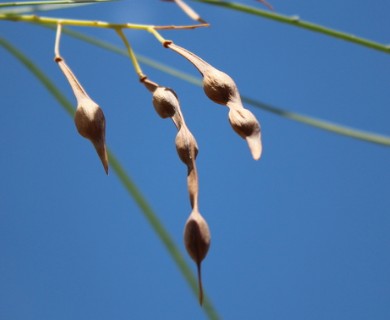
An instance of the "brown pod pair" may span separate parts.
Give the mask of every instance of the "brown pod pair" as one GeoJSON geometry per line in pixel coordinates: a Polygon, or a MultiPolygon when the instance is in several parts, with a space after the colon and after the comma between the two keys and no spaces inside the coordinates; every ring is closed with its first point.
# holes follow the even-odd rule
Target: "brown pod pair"
{"type": "Polygon", "coordinates": [[[203,88],[205,93],[209,99],[218,104],[225,105],[230,109],[229,114],[229,121],[235,132],[236,132],[247,141],[250,150],[254,159],[257,160],[261,157],[262,150],[261,135],[261,128],[255,116],[248,110],[243,107],[239,92],[235,83],[231,77],[225,73],[215,68],[202,59],[186,49],[167,41],[164,45],[171,49],[184,57],[192,63],[199,71],[203,77],[203,88]]]}

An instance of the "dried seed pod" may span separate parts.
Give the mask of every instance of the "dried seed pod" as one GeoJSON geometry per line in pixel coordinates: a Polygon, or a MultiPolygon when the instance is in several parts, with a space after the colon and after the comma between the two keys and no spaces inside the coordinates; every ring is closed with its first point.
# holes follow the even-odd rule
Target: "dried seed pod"
{"type": "Polygon", "coordinates": [[[253,156],[255,159],[259,159],[261,155],[262,150],[262,146],[259,142],[259,136],[261,139],[261,131],[260,126],[255,117],[249,110],[242,108],[231,108],[228,115],[230,123],[235,132],[239,134],[243,139],[246,139],[253,156]]]}
{"type": "Polygon", "coordinates": [[[188,130],[186,126],[182,126],[178,132],[175,140],[176,148],[178,154],[181,160],[188,166],[192,166],[192,162],[196,159],[198,152],[198,148],[197,143],[194,137],[190,131],[188,130]]]}
{"type": "Polygon", "coordinates": [[[178,97],[175,92],[171,89],[166,87],[160,86],[156,83],[150,80],[146,76],[140,80],[149,91],[153,94],[152,99],[153,104],[156,111],[162,118],[166,118],[170,117],[173,118],[178,115],[180,115],[180,106],[179,102],[178,97]]]}
{"type": "Polygon", "coordinates": [[[194,260],[197,266],[198,275],[199,295],[199,301],[202,306],[203,300],[203,291],[201,275],[201,263],[207,255],[210,245],[211,237],[208,225],[206,221],[197,210],[193,210],[188,219],[185,225],[184,236],[184,241],[186,249],[191,258],[194,260]]]}
{"type": "Polygon", "coordinates": [[[77,129],[80,135],[90,140],[94,146],[97,152],[105,170],[106,174],[108,174],[108,159],[105,141],[105,117],[103,112],[99,106],[91,99],[86,97],[80,100],[77,107],[75,114],[74,121],[77,129]]]}
{"type": "Polygon", "coordinates": [[[181,55],[193,64],[203,76],[203,88],[206,95],[214,102],[226,106],[231,110],[240,110],[241,112],[236,115],[233,114],[231,119],[229,118],[234,130],[242,137],[247,140],[250,150],[254,159],[257,160],[261,157],[262,149],[260,126],[254,115],[243,107],[239,92],[233,79],[225,73],[215,68],[202,59],[186,49],[176,45],[172,42],[168,42],[164,45],[181,55]],[[244,133],[243,130],[248,130],[248,120],[252,123],[251,127],[252,129],[250,135],[244,133]],[[245,122],[242,120],[246,118],[245,122]]]}
{"type": "Polygon", "coordinates": [[[158,87],[154,90],[152,99],[154,107],[157,113],[163,118],[173,117],[176,112],[179,108],[179,103],[178,98],[175,92],[169,88],[163,87],[158,87]]]}
{"type": "Polygon", "coordinates": [[[216,103],[223,105],[227,105],[239,97],[238,90],[235,83],[231,77],[225,73],[218,70],[214,68],[209,68],[204,72],[203,84],[203,88],[205,93],[209,99],[216,103]]]}
{"type": "Polygon", "coordinates": [[[215,68],[205,61],[190,51],[177,45],[173,43],[167,43],[166,46],[181,55],[192,63],[198,70],[202,74],[203,78],[203,87],[206,94],[213,102],[224,105],[229,106],[228,103],[237,103],[241,102],[238,90],[236,85],[234,81],[230,76],[223,72],[215,68]]]}
{"type": "Polygon", "coordinates": [[[77,107],[74,119],[76,127],[80,135],[90,140],[94,146],[103,165],[106,174],[108,174],[108,158],[105,141],[105,117],[102,110],[88,95],[70,68],[65,62],[63,58],[56,54],[55,60],[66,77],[72,89],[77,100],[77,107]]]}

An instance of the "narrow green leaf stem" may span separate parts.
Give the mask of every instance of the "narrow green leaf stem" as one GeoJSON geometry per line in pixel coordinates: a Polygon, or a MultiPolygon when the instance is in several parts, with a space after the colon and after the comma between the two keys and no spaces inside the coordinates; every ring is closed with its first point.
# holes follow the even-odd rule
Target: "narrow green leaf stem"
{"type": "Polygon", "coordinates": [[[254,15],[284,23],[319,33],[363,46],[390,54],[390,45],[383,44],[347,33],[326,27],[313,23],[307,21],[301,20],[299,16],[288,16],[265,10],[233,2],[213,0],[191,0],[194,1],[213,5],[254,15]]]}
{"type": "Polygon", "coordinates": [[[34,15],[17,15],[2,13],[0,16],[0,20],[7,20],[11,21],[20,22],[36,23],[42,25],[55,25],[59,23],[65,26],[66,25],[84,27],[106,28],[115,29],[136,29],[148,31],[148,29],[152,28],[155,26],[138,24],[124,23],[121,24],[117,23],[113,23],[102,21],[92,20],[88,20],[66,19],[62,18],[46,17],[34,15]]]}
{"type": "Polygon", "coordinates": [[[33,23],[45,26],[52,25],[60,24],[70,26],[85,27],[104,28],[117,30],[122,29],[130,29],[141,30],[146,31],[151,33],[162,43],[166,40],[161,36],[157,30],[182,30],[193,29],[203,27],[207,27],[209,24],[184,25],[180,26],[172,25],[164,26],[146,25],[142,24],[122,23],[113,23],[104,21],[92,20],[83,20],[62,18],[48,17],[41,16],[30,14],[23,14],[21,15],[0,11],[0,20],[5,20],[9,21],[20,22],[33,23]]]}
{"type": "MultiPolygon", "coordinates": [[[[129,175],[120,163],[112,151],[108,150],[109,159],[110,165],[113,170],[126,190],[136,203],[144,216],[150,224],[152,228],[164,245],[190,287],[197,298],[198,294],[197,281],[194,274],[167,230],[165,228],[160,220],[129,175]]],[[[26,56],[5,39],[0,38],[0,46],[4,47],[9,52],[15,57],[29,70],[33,73],[36,77],[57,100],[69,115],[73,117],[75,112],[73,105],[43,72],[43,71],[26,56]]],[[[206,296],[204,306],[204,311],[209,319],[217,320],[219,317],[210,299],[206,296]]]]}
{"type": "Polygon", "coordinates": [[[32,6],[49,5],[70,4],[76,4],[85,3],[83,4],[102,2],[108,2],[117,1],[115,0],[82,0],[84,1],[76,0],[52,0],[47,1],[30,1],[10,2],[0,3],[0,8],[5,7],[27,6],[32,6]]]}
{"type": "Polygon", "coordinates": [[[116,31],[119,36],[123,42],[126,48],[130,59],[134,67],[135,71],[140,79],[141,81],[145,76],[139,64],[136,56],[133,50],[122,29],[117,29],[116,31]]]}
{"type": "Polygon", "coordinates": [[[250,98],[242,96],[243,102],[244,102],[256,107],[275,114],[291,120],[297,121],[317,128],[353,138],[360,140],[377,144],[384,146],[390,146],[390,137],[385,135],[378,134],[362,130],[356,129],[342,125],[336,124],[332,122],[288,111],[260,102],[250,98]]]}

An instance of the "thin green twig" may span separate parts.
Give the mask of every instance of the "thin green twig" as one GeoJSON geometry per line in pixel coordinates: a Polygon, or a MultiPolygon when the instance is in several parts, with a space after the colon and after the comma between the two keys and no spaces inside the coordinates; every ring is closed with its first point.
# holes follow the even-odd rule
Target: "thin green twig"
{"type": "Polygon", "coordinates": [[[100,28],[113,29],[128,29],[143,30],[152,33],[161,44],[166,41],[157,30],[187,30],[205,27],[208,27],[208,24],[182,25],[178,26],[174,25],[169,25],[161,26],[139,24],[127,23],[114,23],[105,21],[93,20],[86,20],[62,18],[58,18],[45,16],[40,16],[33,14],[24,14],[20,15],[0,10],[0,20],[17,22],[32,23],[44,26],[56,25],[60,22],[62,25],[84,27],[100,28]]]}
{"type": "Polygon", "coordinates": [[[133,50],[122,29],[116,29],[117,34],[118,34],[122,41],[123,41],[128,53],[128,55],[140,80],[144,78],[145,77],[139,64],[136,56],[133,50]]]}
{"type": "MultiPolygon", "coordinates": [[[[129,175],[117,159],[110,149],[108,152],[109,156],[110,165],[122,184],[141,210],[141,212],[150,224],[153,230],[158,236],[183,275],[196,297],[198,294],[197,281],[194,274],[170,235],[151,207],[129,175]]],[[[43,72],[43,71],[26,56],[5,39],[0,38],[0,45],[2,46],[15,57],[29,70],[33,73],[36,77],[57,100],[69,115],[73,117],[75,111],[72,104],[43,72]]],[[[220,319],[209,298],[205,297],[204,310],[209,319],[220,319]]]]}
{"type": "MultiPolygon", "coordinates": [[[[390,137],[385,135],[365,131],[352,128],[342,125],[293,112],[287,111],[277,107],[250,98],[245,96],[241,96],[244,102],[252,106],[288,119],[292,120],[324,130],[357,139],[385,146],[390,146],[390,137]]],[[[166,73],[198,86],[202,86],[202,81],[198,78],[141,55],[137,53],[137,58],[139,62],[166,73]]],[[[99,47],[109,50],[115,53],[127,56],[127,52],[118,47],[106,42],[69,29],[65,29],[62,31],[66,34],[99,47]]]]}
{"type": "Polygon", "coordinates": [[[53,0],[51,1],[28,1],[14,2],[10,2],[0,3],[0,8],[3,7],[7,7],[28,6],[32,6],[49,5],[70,4],[74,5],[75,4],[88,4],[98,2],[106,2],[117,1],[115,0],[53,0]]]}
{"type": "Polygon", "coordinates": [[[340,39],[383,52],[390,54],[390,45],[383,44],[347,33],[326,27],[306,21],[301,20],[299,16],[287,16],[245,5],[233,2],[213,0],[191,0],[193,1],[223,7],[229,9],[243,12],[284,23],[309,30],[315,32],[327,35],[328,36],[340,39]]]}
{"type": "Polygon", "coordinates": [[[296,121],[321,129],[360,140],[377,144],[384,146],[390,146],[390,137],[385,135],[370,132],[356,129],[343,125],[336,124],[332,122],[288,111],[263,103],[247,97],[242,97],[244,102],[256,107],[286,118],[296,121]]]}

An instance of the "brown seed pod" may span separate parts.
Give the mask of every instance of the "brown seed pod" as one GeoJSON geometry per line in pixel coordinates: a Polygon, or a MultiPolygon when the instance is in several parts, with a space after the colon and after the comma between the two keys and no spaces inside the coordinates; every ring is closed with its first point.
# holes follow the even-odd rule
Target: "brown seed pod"
{"type": "Polygon", "coordinates": [[[177,110],[180,108],[178,98],[176,94],[172,89],[164,87],[157,87],[153,94],[153,104],[156,111],[159,115],[163,118],[173,117],[177,110]]]}
{"type": "Polygon", "coordinates": [[[94,146],[97,152],[105,170],[106,174],[108,174],[108,159],[105,141],[105,118],[104,114],[102,110],[94,101],[87,97],[79,100],[77,108],[75,114],[74,121],[77,129],[80,135],[90,140],[94,146]]]}
{"type": "Polygon", "coordinates": [[[178,132],[175,140],[176,148],[178,154],[180,158],[186,165],[191,167],[192,166],[192,162],[196,159],[198,152],[198,148],[197,143],[194,137],[190,131],[188,130],[186,126],[182,126],[178,132]]]}
{"type": "Polygon", "coordinates": [[[201,263],[207,255],[210,245],[211,241],[211,237],[208,225],[205,219],[201,215],[197,210],[193,210],[188,219],[185,225],[184,236],[184,241],[186,249],[191,258],[194,260],[197,266],[198,275],[199,295],[199,301],[202,306],[203,300],[203,291],[201,275],[201,263]]]}
{"type": "Polygon", "coordinates": [[[223,105],[228,105],[232,101],[236,100],[238,95],[238,90],[235,83],[231,77],[225,73],[218,70],[214,68],[207,68],[204,73],[203,84],[203,88],[205,93],[209,99],[216,103],[223,105]]]}
{"type": "Polygon", "coordinates": [[[261,141],[261,131],[260,126],[255,117],[249,110],[242,108],[231,108],[228,115],[229,117],[229,121],[234,131],[247,141],[253,157],[256,160],[260,158],[262,151],[262,145],[258,142],[261,141]]]}
{"type": "Polygon", "coordinates": [[[94,146],[103,165],[106,174],[108,174],[108,158],[105,141],[105,127],[106,127],[104,114],[102,110],[88,95],[72,71],[61,56],[58,54],[55,58],[55,62],[57,63],[67,79],[72,89],[77,100],[77,107],[74,118],[76,127],[80,135],[90,140],[94,146]]]}

